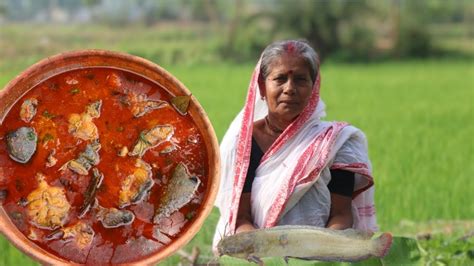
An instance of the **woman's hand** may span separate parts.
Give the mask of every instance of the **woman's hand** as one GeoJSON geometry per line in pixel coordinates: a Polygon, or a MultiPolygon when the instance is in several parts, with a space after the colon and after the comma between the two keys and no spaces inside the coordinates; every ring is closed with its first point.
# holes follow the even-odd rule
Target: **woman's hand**
{"type": "Polygon", "coordinates": [[[339,195],[331,192],[331,203],[330,216],[326,227],[332,229],[341,230],[349,228],[352,228],[353,222],[352,209],[352,198],[350,197],[339,195]]]}
{"type": "Polygon", "coordinates": [[[257,229],[253,226],[254,225],[248,222],[244,221],[239,225],[238,226],[236,230],[236,234],[238,233],[250,231],[257,229]]]}
{"type": "Polygon", "coordinates": [[[242,193],[241,200],[240,198],[239,208],[237,216],[236,227],[236,233],[251,231],[256,229],[252,222],[253,220],[251,215],[250,198],[251,193],[242,193]]]}

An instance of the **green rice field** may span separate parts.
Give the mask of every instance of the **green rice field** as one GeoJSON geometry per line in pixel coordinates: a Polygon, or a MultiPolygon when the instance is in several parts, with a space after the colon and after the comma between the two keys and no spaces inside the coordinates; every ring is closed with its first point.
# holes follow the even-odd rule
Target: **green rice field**
{"type": "MultiPolygon", "coordinates": [[[[340,120],[347,121],[360,128],[366,133],[369,143],[369,153],[372,163],[376,189],[376,203],[378,223],[382,231],[391,231],[397,236],[407,235],[413,237],[422,231],[440,233],[446,237],[424,245],[424,258],[428,259],[434,256],[429,254],[431,247],[436,256],[443,253],[444,243],[474,229],[474,207],[472,194],[474,187],[474,65],[473,59],[428,59],[430,60],[397,61],[368,64],[347,64],[326,62],[321,67],[322,82],[321,89],[322,97],[327,106],[328,120],[340,120]]],[[[253,61],[246,64],[219,63],[197,64],[165,64],[166,69],[184,83],[199,101],[207,112],[219,139],[224,135],[227,127],[242,106],[253,67],[253,61]]],[[[210,245],[218,213],[214,210],[199,233],[184,249],[189,252],[195,246],[199,246],[203,258],[210,258],[210,245]]],[[[0,88],[21,71],[40,58],[4,57],[0,63],[0,88]]],[[[37,264],[10,245],[7,240],[0,236],[0,265],[31,265],[37,264]]],[[[459,248],[464,257],[459,260],[459,265],[474,263],[474,241],[471,236],[469,243],[459,248]]],[[[390,254],[392,265],[397,263],[396,257],[404,257],[403,248],[413,244],[399,240],[396,253],[390,254]]],[[[180,262],[180,257],[175,255],[162,264],[174,265],[180,262]]],[[[225,259],[220,262],[237,265],[243,262],[225,259]]],[[[160,65],[159,59],[143,55],[160,65]]],[[[310,265],[292,260],[290,264],[310,265]]],[[[283,260],[276,260],[274,264],[284,264],[283,260]]],[[[117,47],[121,52],[128,50],[117,47]]],[[[454,256],[458,250],[449,253],[454,256]]]]}

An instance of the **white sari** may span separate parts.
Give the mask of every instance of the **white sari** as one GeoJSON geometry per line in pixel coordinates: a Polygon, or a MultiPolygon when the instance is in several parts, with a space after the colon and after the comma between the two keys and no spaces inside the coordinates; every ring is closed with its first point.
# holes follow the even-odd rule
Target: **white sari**
{"type": "MultiPolygon", "coordinates": [[[[309,102],[300,115],[282,133],[263,156],[257,169],[251,192],[251,210],[254,226],[258,228],[264,228],[287,224],[311,225],[324,227],[329,216],[330,204],[330,195],[327,185],[331,178],[329,169],[341,169],[355,172],[355,183],[353,195],[352,208],[354,220],[353,227],[367,231],[377,231],[375,215],[373,180],[371,176],[371,165],[367,155],[367,143],[364,134],[358,129],[343,122],[324,122],[320,119],[325,116],[325,105],[319,96],[320,74],[318,73],[309,102]]],[[[213,243],[214,248],[222,237],[234,234],[239,204],[249,164],[253,126],[254,121],[264,118],[268,113],[267,105],[258,95],[258,79],[260,67],[260,61],[254,71],[250,82],[245,106],[232,122],[221,143],[221,183],[216,202],[221,215],[217,225],[213,243]]]]}

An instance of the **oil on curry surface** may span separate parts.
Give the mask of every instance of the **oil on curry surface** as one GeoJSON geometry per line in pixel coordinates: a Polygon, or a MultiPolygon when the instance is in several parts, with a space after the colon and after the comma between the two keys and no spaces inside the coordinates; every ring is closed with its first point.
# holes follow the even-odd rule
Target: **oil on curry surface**
{"type": "Polygon", "coordinates": [[[109,68],[89,68],[66,72],[48,79],[36,86],[27,93],[12,107],[0,126],[0,201],[12,221],[26,237],[48,251],[66,259],[81,263],[120,263],[134,261],[156,252],[170,243],[182,233],[194,217],[202,202],[207,182],[207,156],[201,133],[187,113],[190,97],[183,95],[171,95],[158,85],[133,73],[109,68]]]}

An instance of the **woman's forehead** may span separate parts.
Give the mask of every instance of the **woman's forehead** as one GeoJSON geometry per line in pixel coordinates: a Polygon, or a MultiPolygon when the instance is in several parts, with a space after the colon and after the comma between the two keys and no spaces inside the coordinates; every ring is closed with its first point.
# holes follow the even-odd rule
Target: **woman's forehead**
{"type": "Polygon", "coordinates": [[[269,65],[269,73],[276,73],[289,72],[294,73],[292,72],[298,73],[305,72],[310,73],[310,67],[308,63],[304,57],[298,55],[285,53],[275,58],[269,65]]]}

